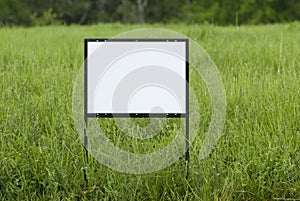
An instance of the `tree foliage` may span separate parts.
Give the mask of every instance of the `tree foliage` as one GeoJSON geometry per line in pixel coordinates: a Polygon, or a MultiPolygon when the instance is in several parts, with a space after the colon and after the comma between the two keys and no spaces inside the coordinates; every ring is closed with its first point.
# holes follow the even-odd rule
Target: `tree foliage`
{"type": "Polygon", "coordinates": [[[300,0],[242,0],[238,1],[226,0],[45,0],[41,1],[31,0],[0,0],[0,23],[6,25],[21,25],[25,26],[36,25],[45,25],[62,23],[67,24],[88,24],[104,22],[141,23],[171,22],[178,21],[192,23],[212,23],[220,25],[237,24],[252,24],[265,23],[286,22],[300,20],[300,0]]]}

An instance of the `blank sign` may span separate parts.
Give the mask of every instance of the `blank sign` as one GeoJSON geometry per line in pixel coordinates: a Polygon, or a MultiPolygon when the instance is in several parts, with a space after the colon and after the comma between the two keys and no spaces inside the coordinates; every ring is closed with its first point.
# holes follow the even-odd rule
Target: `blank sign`
{"type": "Polygon", "coordinates": [[[186,113],[187,89],[187,39],[112,39],[108,40],[102,39],[85,39],[85,76],[86,110],[87,114],[97,114],[106,113],[110,114],[119,113],[134,113],[138,114],[143,113],[149,114],[154,113],[159,113],[163,114],[168,113],[186,113]]]}

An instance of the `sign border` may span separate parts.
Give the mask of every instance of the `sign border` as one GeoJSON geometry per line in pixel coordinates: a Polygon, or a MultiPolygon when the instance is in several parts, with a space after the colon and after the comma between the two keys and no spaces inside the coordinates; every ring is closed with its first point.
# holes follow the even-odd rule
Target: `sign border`
{"type": "Polygon", "coordinates": [[[84,117],[87,121],[87,118],[188,118],[189,110],[189,40],[186,38],[85,38],[84,41],[84,117]],[[87,92],[88,86],[88,65],[87,61],[88,57],[88,42],[185,42],[186,49],[185,54],[186,63],[185,67],[186,81],[186,88],[185,92],[186,96],[186,113],[88,113],[88,96],[87,92]]]}

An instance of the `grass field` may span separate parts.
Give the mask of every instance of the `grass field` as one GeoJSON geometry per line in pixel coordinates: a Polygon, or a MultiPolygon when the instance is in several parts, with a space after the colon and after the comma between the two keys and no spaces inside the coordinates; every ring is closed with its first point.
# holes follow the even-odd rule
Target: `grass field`
{"type": "MultiPolygon", "coordinates": [[[[300,42],[300,23],[278,25],[231,27],[218,27],[207,25],[150,25],[142,27],[162,27],[182,33],[195,40],[205,49],[215,62],[222,76],[227,96],[227,116],[224,128],[224,134],[211,154],[205,160],[199,160],[197,156],[201,137],[195,141],[191,150],[191,159],[189,180],[185,180],[184,171],[180,162],[162,171],[143,175],[133,175],[115,172],[91,159],[86,164],[82,145],[75,130],[72,115],[72,97],[73,83],[77,73],[83,63],[83,37],[110,37],[121,32],[139,28],[143,26],[111,24],[88,26],[17,28],[0,28],[0,75],[1,79],[0,114],[0,200],[188,200],[253,200],[300,200],[300,42]],[[84,181],[83,172],[84,167],[87,171],[88,183],[84,181]]],[[[202,124],[204,130],[209,118],[204,116],[202,124]]],[[[105,126],[115,126],[110,122],[104,122],[105,126]]],[[[114,136],[114,128],[109,135],[114,136]]],[[[122,148],[128,146],[123,143],[122,148]]]]}

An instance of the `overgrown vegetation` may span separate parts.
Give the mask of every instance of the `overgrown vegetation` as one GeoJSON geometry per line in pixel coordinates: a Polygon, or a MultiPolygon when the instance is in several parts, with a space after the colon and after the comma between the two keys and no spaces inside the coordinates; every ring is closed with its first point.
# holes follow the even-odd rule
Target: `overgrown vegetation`
{"type": "MultiPolygon", "coordinates": [[[[0,28],[0,57],[1,94],[0,99],[0,200],[188,200],[261,200],[300,200],[300,91],[300,62],[299,57],[300,23],[280,25],[229,27],[220,27],[207,25],[193,26],[171,24],[162,26],[183,33],[195,40],[205,48],[217,65],[222,75],[227,95],[227,117],[223,135],[212,153],[204,160],[198,160],[198,152],[209,117],[203,114],[201,132],[191,148],[190,178],[186,181],[182,161],[162,171],[144,175],[132,175],[115,172],[92,159],[85,163],[83,148],[74,127],[72,117],[72,92],[74,79],[83,62],[83,37],[110,37],[120,32],[143,27],[138,25],[127,26],[115,24],[88,26],[60,26],[28,28],[0,28]],[[87,171],[88,183],[84,181],[83,172],[84,167],[87,171]]],[[[122,148],[131,147],[129,137],[122,144],[122,148]]],[[[114,136],[115,129],[111,129],[110,137],[114,136]]]]}

